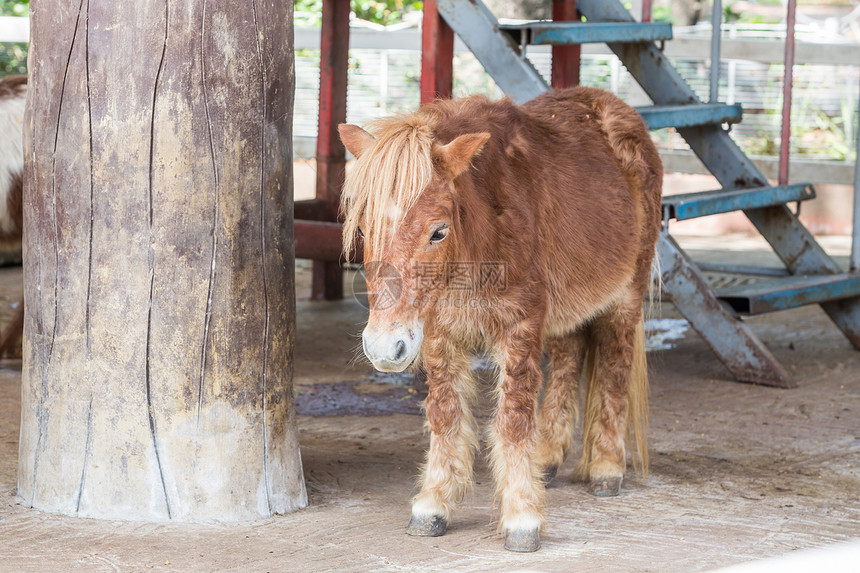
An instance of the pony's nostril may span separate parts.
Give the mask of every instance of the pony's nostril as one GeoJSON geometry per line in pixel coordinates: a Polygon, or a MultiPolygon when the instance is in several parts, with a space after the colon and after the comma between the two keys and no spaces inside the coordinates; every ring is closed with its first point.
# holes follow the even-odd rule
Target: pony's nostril
{"type": "Polygon", "coordinates": [[[396,343],[394,361],[399,362],[405,357],[406,351],[406,346],[404,341],[400,340],[396,343]]]}

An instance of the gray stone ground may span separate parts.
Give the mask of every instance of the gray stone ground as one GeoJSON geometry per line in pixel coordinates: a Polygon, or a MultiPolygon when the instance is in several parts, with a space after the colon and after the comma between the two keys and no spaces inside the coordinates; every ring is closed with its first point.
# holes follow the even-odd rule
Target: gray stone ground
{"type": "MultiPolygon", "coordinates": [[[[524,555],[506,553],[497,533],[489,473],[482,458],[477,462],[475,487],[444,538],[410,538],[404,532],[426,441],[418,406],[423,391],[419,380],[375,377],[364,362],[351,362],[364,312],[356,301],[309,303],[307,264],[299,274],[298,334],[295,380],[304,468],[311,506],[294,514],[240,525],[196,525],[97,521],[45,514],[28,508],[15,496],[21,365],[19,360],[0,361],[0,571],[649,571],[660,572],[704,570],[860,538],[860,357],[816,306],[751,320],[752,326],[800,383],[798,389],[782,390],[735,383],[697,335],[689,330],[670,349],[651,352],[652,404],[650,442],[651,470],[647,478],[629,478],[621,498],[597,499],[587,494],[581,484],[570,482],[574,459],[568,461],[548,488],[548,522],[540,553],[524,555]]],[[[742,237],[720,239],[721,252],[701,251],[714,245],[713,240],[687,241],[700,257],[726,260],[766,260],[759,242],[742,237]]],[[[20,298],[20,269],[0,269],[0,321],[9,320],[10,304],[20,298]]],[[[834,238],[827,246],[844,255],[847,241],[834,238]]],[[[659,310],[663,317],[678,317],[668,303],[659,310]]]]}

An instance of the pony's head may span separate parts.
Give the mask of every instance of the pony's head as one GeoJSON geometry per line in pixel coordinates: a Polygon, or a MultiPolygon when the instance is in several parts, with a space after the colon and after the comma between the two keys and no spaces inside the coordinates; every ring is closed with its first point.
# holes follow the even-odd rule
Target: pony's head
{"type": "Polygon", "coordinates": [[[445,144],[435,141],[432,127],[418,116],[377,120],[371,128],[375,136],[357,126],[345,124],[338,126],[344,146],[358,159],[345,181],[342,198],[344,252],[352,254],[357,236],[362,236],[370,314],[362,338],[364,353],[379,371],[401,372],[415,363],[420,353],[425,321],[446,287],[445,262],[456,260],[460,231],[456,181],[469,167],[471,161],[490,136],[487,132],[462,135],[445,144]]]}

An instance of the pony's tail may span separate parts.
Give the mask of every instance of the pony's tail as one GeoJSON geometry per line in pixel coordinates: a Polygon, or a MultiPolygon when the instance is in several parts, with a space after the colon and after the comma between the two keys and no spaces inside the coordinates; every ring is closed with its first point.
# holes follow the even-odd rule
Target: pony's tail
{"type": "MultiPolygon", "coordinates": [[[[613,94],[603,92],[595,96],[592,106],[600,121],[601,129],[606,137],[614,155],[618,160],[626,173],[637,181],[640,192],[646,195],[654,195],[658,197],[662,194],[663,168],[659,154],[651,139],[650,134],[642,118],[635,110],[613,94]]],[[[659,210],[659,200],[655,203],[659,210]]]]}
{"type": "MultiPolygon", "coordinates": [[[[635,334],[631,370],[627,388],[627,430],[625,438],[626,450],[630,452],[634,470],[643,477],[647,475],[649,461],[647,448],[648,404],[649,391],[645,345],[644,319],[640,319],[635,334]]],[[[585,366],[585,403],[583,425],[583,452],[574,474],[575,479],[588,480],[588,469],[591,464],[592,446],[600,430],[599,424],[602,408],[599,392],[600,376],[598,365],[598,350],[595,344],[590,342],[587,351],[585,366]]]]}
{"type": "Polygon", "coordinates": [[[644,320],[640,320],[636,329],[633,353],[633,360],[627,393],[628,405],[628,433],[627,438],[628,448],[631,453],[634,470],[642,476],[647,476],[649,462],[647,446],[647,436],[649,405],[649,387],[645,343],[644,320]]]}

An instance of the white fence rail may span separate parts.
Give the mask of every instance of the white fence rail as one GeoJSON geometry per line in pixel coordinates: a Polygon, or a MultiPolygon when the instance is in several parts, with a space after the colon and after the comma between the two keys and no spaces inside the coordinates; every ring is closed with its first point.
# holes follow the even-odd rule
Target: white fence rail
{"type": "Polygon", "coordinates": [[[29,18],[15,17],[0,17],[0,42],[10,42],[21,43],[29,41],[29,18]]]}
{"type": "MultiPolygon", "coordinates": [[[[400,50],[419,51],[421,47],[421,34],[419,29],[410,29],[391,31],[383,31],[355,28],[350,30],[350,49],[379,50],[400,50]]],[[[796,45],[795,64],[850,65],[855,66],[860,64],[860,44],[841,42],[806,43],[798,41],[796,45]]],[[[723,60],[737,59],[767,63],[784,61],[784,42],[779,40],[723,37],[721,55],[723,60]]],[[[664,52],[671,57],[697,58],[705,60],[710,58],[710,38],[690,33],[684,28],[676,27],[674,31],[674,39],[665,43],[664,52]]],[[[320,46],[320,28],[296,28],[295,33],[295,49],[319,50],[320,46]]],[[[611,55],[611,51],[604,44],[587,44],[582,46],[582,54],[587,55],[592,54],[611,55]]],[[[528,49],[529,53],[550,53],[550,46],[533,46],[528,49]]],[[[455,42],[455,52],[466,53],[469,49],[457,38],[455,42]]]]}
{"type": "MultiPolygon", "coordinates": [[[[727,87],[722,92],[731,103],[735,98],[735,90],[738,83],[738,64],[745,62],[770,63],[782,61],[784,45],[782,40],[734,38],[727,27],[729,37],[723,38],[721,54],[726,70],[727,87]]],[[[404,29],[387,31],[353,28],[350,34],[350,50],[379,52],[378,72],[369,71],[368,75],[388,75],[388,54],[414,53],[416,67],[421,43],[420,30],[404,29]]],[[[305,61],[303,65],[297,63],[298,89],[297,93],[295,151],[296,157],[311,158],[315,152],[315,118],[316,107],[314,90],[318,83],[315,69],[305,61]]],[[[815,43],[799,41],[796,46],[796,65],[809,64],[831,66],[858,66],[860,62],[860,43],[815,43]]],[[[853,184],[854,163],[792,157],[792,179],[824,183],[853,184]]],[[[388,78],[375,84],[365,76],[365,90],[376,90],[390,96],[373,105],[354,96],[350,103],[350,121],[363,121],[370,117],[390,112],[385,101],[409,90],[416,91],[406,99],[417,101],[417,85],[402,85],[390,90],[388,78]]],[[[675,39],[665,43],[665,53],[674,58],[695,59],[707,62],[710,48],[709,37],[699,30],[675,28],[675,39]]],[[[667,172],[708,173],[696,157],[689,151],[667,150],[662,153],[667,172]]],[[[27,42],[29,35],[29,22],[27,18],[0,17],[0,42],[27,42]]],[[[296,50],[318,50],[320,45],[320,30],[316,28],[296,28],[295,33],[296,50]]],[[[584,45],[583,51],[584,62],[591,58],[608,59],[614,57],[605,45],[584,45]]],[[[544,46],[529,47],[529,52],[538,66],[549,66],[549,48],[544,46]]],[[[777,157],[763,156],[754,158],[758,166],[768,177],[776,172],[777,157]]],[[[850,110],[857,109],[857,82],[848,80],[840,98],[852,98],[850,110]]],[[[609,88],[618,91],[620,78],[624,71],[622,65],[610,65],[609,88]]],[[[856,116],[853,111],[844,118],[848,141],[853,145],[856,116]]],[[[628,88],[627,96],[635,104],[646,103],[634,88],[628,88]]],[[[468,50],[458,39],[455,44],[456,54],[467,54],[468,50]]],[[[758,106],[762,104],[743,101],[741,97],[738,102],[758,106]]],[[[762,120],[749,117],[746,122],[762,120]]]]}

